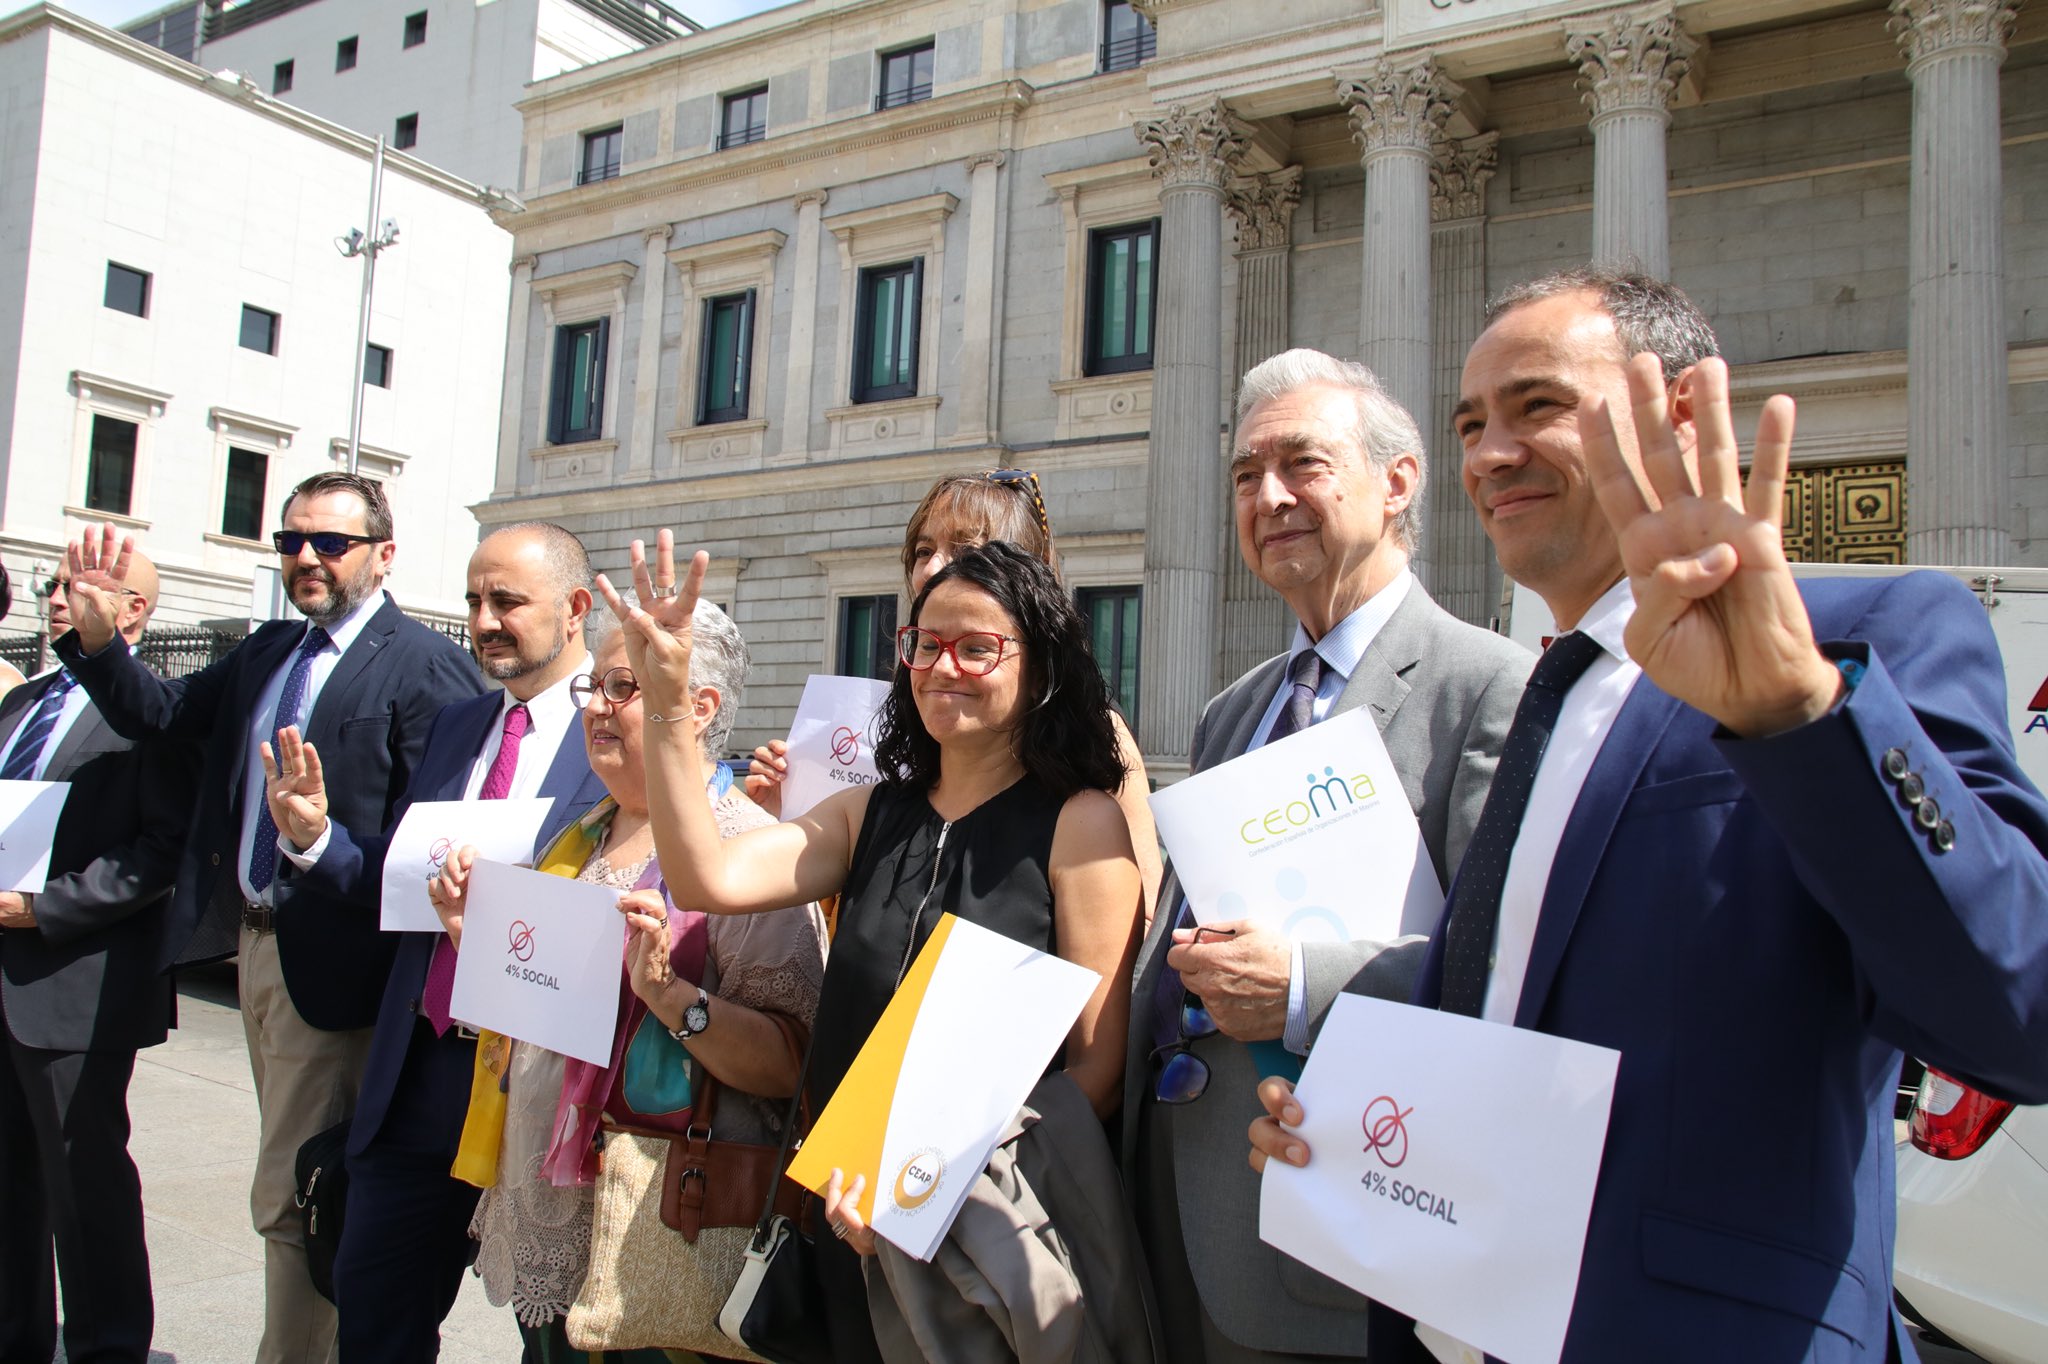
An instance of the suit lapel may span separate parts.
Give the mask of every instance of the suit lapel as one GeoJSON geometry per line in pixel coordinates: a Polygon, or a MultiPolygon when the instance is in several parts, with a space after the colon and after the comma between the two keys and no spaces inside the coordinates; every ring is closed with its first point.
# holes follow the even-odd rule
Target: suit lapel
{"type": "MultiPolygon", "coordinates": [[[[239,703],[229,714],[242,717],[237,723],[247,726],[263,696],[263,692],[285,657],[292,651],[303,632],[284,623],[265,634],[260,633],[246,646],[249,656],[238,683],[239,703]]],[[[237,761],[228,765],[230,811],[239,813],[245,770],[244,762],[237,761]]]]}
{"type": "Polygon", "coordinates": [[[1330,718],[1365,704],[1372,710],[1376,726],[1383,734],[1412,689],[1404,674],[1420,661],[1423,612],[1421,608],[1432,605],[1419,585],[1412,585],[1407,596],[1375,636],[1330,712],[1330,718]]]}
{"type": "Polygon", "coordinates": [[[87,704],[61,740],[44,767],[45,779],[62,779],[61,775],[69,772],[78,755],[91,740],[97,748],[108,729],[96,706],[87,704]]]}
{"type": "Polygon", "coordinates": [[[378,654],[389,645],[402,615],[387,594],[382,605],[365,624],[351,645],[341,656],[323,684],[306,727],[307,738],[317,735],[322,743],[329,741],[341,718],[351,717],[354,709],[352,689],[378,654]]]}
{"type": "Polygon", "coordinates": [[[582,728],[579,720],[572,723],[560,742],[540,788],[540,795],[554,797],[555,802],[542,826],[534,851],[536,862],[566,827],[607,793],[600,779],[590,770],[582,728]]]}
{"type": "Polygon", "coordinates": [[[1205,752],[1198,757],[1191,770],[1200,771],[1248,752],[1257,733],[1257,726],[1285,674],[1289,655],[1282,654],[1262,665],[1256,672],[1254,683],[1239,690],[1245,703],[1235,716],[1222,717],[1229,731],[1205,745],[1205,752]]]}
{"type": "Polygon", "coordinates": [[[1600,864],[1628,798],[1661,737],[1683,707],[1644,678],[1631,691],[1588,773],[1560,840],[1540,910],[1530,958],[1514,1020],[1515,1026],[1533,1029],[1540,1018],[1594,874],[1600,864]]]}
{"type": "Polygon", "coordinates": [[[39,703],[57,674],[53,674],[43,680],[25,682],[0,698],[0,752],[4,752],[14,735],[39,703]]]}

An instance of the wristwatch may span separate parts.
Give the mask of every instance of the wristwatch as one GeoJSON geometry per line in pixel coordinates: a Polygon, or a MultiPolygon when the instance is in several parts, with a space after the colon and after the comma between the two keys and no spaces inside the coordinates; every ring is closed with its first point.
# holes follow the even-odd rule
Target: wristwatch
{"type": "Polygon", "coordinates": [[[710,1022],[708,1006],[710,995],[699,985],[697,992],[697,1000],[685,1008],[681,1027],[667,1030],[677,1042],[684,1043],[707,1030],[710,1022]]]}

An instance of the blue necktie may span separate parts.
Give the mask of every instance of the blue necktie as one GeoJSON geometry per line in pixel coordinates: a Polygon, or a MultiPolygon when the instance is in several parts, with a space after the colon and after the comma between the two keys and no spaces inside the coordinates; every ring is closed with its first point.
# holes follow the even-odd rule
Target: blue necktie
{"type": "MultiPolygon", "coordinates": [[[[298,724],[313,659],[330,641],[324,628],[316,625],[310,628],[299,649],[285,681],[268,732],[275,752],[277,734],[282,728],[298,724]]],[[[278,830],[272,818],[261,786],[249,795],[258,801],[258,816],[249,866],[250,884],[259,895],[272,883],[276,872],[278,830]]]]}
{"type": "Polygon", "coordinates": [[[68,671],[60,670],[34,711],[21,729],[15,745],[0,770],[0,780],[33,780],[36,766],[61,714],[66,696],[76,683],[68,671]]]}
{"type": "Polygon", "coordinates": [[[1444,960],[1440,1009],[1478,1017],[1484,1005],[1505,879],[1538,768],[1570,687],[1604,651],[1592,638],[1576,630],[1555,639],[1537,663],[1520,702],[1477,826],[1455,878],[1450,911],[1444,925],[1444,960]]]}

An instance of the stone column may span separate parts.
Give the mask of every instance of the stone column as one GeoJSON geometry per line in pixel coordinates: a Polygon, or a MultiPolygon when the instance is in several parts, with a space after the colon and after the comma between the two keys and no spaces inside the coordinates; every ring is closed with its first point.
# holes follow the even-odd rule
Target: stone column
{"type": "Polygon", "coordinates": [[[996,389],[997,349],[994,344],[998,220],[1000,213],[998,177],[1007,157],[1002,151],[979,154],[970,160],[967,275],[963,300],[963,335],[960,355],[957,426],[948,444],[981,445],[993,440],[992,397],[996,389]]]}
{"type": "Polygon", "coordinates": [[[771,463],[800,463],[808,454],[812,412],[814,359],[817,349],[818,265],[821,236],[821,215],[828,194],[823,189],[799,193],[795,198],[798,217],[795,244],[791,321],[779,454],[771,463]]]}
{"type": "Polygon", "coordinates": [[[656,437],[661,341],[667,279],[672,271],[665,257],[672,230],[667,224],[643,232],[643,263],[640,272],[640,322],[636,360],[633,415],[625,468],[615,481],[623,483],[646,481],[653,477],[653,459],[656,437]]]}
{"type": "Polygon", "coordinates": [[[1173,107],[1161,117],[1139,121],[1134,130],[1162,181],[1159,287],[1155,328],[1152,425],[1149,435],[1139,730],[1142,751],[1171,762],[1187,755],[1201,707],[1217,689],[1221,557],[1226,543],[1223,511],[1221,329],[1222,224],[1224,195],[1248,136],[1217,98],[1205,104],[1173,107]]]}
{"type": "MultiPolygon", "coordinates": [[[[494,497],[509,497],[517,493],[525,433],[523,427],[530,342],[528,332],[533,294],[532,282],[537,263],[537,257],[528,254],[512,261],[504,387],[502,398],[494,497]]],[[[543,336],[542,345],[544,355],[548,340],[543,336]]]]}
{"type": "MultiPolygon", "coordinates": [[[[1337,96],[1348,109],[1365,170],[1360,355],[1396,400],[1420,421],[1430,412],[1433,387],[1430,286],[1430,167],[1432,146],[1444,137],[1443,128],[1462,89],[1442,75],[1432,57],[1409,63],[1383,59],[1362,76],[1338,80],[1337,96]]],[[[1411,565],[1427,584],[1431,553],[1427,535],[1414,549],[1411,565]]]]}
{"type": "Polygon", "coordinates": [[[2017,0],[1891,0],[1892,24],[1906,55],[1913,94],[1910,194],[1908,373],[1908,560],[1917,564],[1996,565],[2009,563],[2007,430],[2008,364],[2003,292],[2001,136],[1999,70],[2016,17],[2017,0]]]}
{"type": "Polygon", "coordinates": [[[1614,262],[1634,261],[1647,273],[1663,279],[1669,272],[1667,140],[1671,103],[1680,80],[1689,72],[1698,43],[1683,31],[1670,9],[1652,9],[1617,17],[1610,27],[1597,31],[1567,33],[1567,55],[1580,66],[1582,99],[1592,115],[1590,124],[1595,146],[1593,260],[1614,262]]]}
{"type": "MultiPolygon", "coordinates": [[[[1291,233],[1293,216],[1301,196],[1302,167],[1295,166],[1273,173],[1240,178],[1228,186],[1226,208],[1236,225],[1238,269],[1235,370],[1227,386],[1234,407],[1236,380],[1259,362],[1288,348],[1291,338],[1291,233]]],[[[1284,601],[1252,573],[1235,547],[1234,512],[1225,488],[1226,549],[1224,553],[1221,681],[1226,682],[1287,647],[1294,620],[1284,601]]]]}
{"type": "Polygon", "coordinates": [[[1430,455],[1427,517],[1432,553],[1432,594],[1444,609],[1471,623],[1486,624],[1498,599],[1498,572],[1488,542],[1461,486],[1462,448],[1450,429],[1466,353],[1482,328],[1486,289],[1485,216],[1486,187],[1497,167],[1498,132],[1490,132],[1471,139],[1439,143],[1431,162],[1432,270],[1434,389],[1426,420],[1421,421],[1430,455]]]}

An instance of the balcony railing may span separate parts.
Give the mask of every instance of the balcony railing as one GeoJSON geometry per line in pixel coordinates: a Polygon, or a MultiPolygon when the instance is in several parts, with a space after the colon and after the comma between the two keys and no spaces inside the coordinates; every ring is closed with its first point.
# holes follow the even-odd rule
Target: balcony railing
{"type": "Polygon", "coordinates": [[[766,126],[764,122],[749,124],[742,128],[730,129],[721,132],[717,140],[717,150],[723,150],[763,141],[766,135],[766,126]]]}
{"type": "Polygon", "coordinates": [[[578,170],[576,184],[580,186],[615,178],[621,173],[621,162],[615,159],[599,163],[587,164],[578,170]]]}
{"type": "Polygon", "coordinates": [[[1100,71],[1107,72],[1135,69],[1156,55],[1156,32],[1149,28],[1137,34],[1103,42],[1100,51],[1100,71]]]}
{"type": "Polygon", "coordinates": [[[882,91],[876,98],[875,109],[879,111],[927,100],[932,97],[933,85],[929,82],[882,91]]]}

